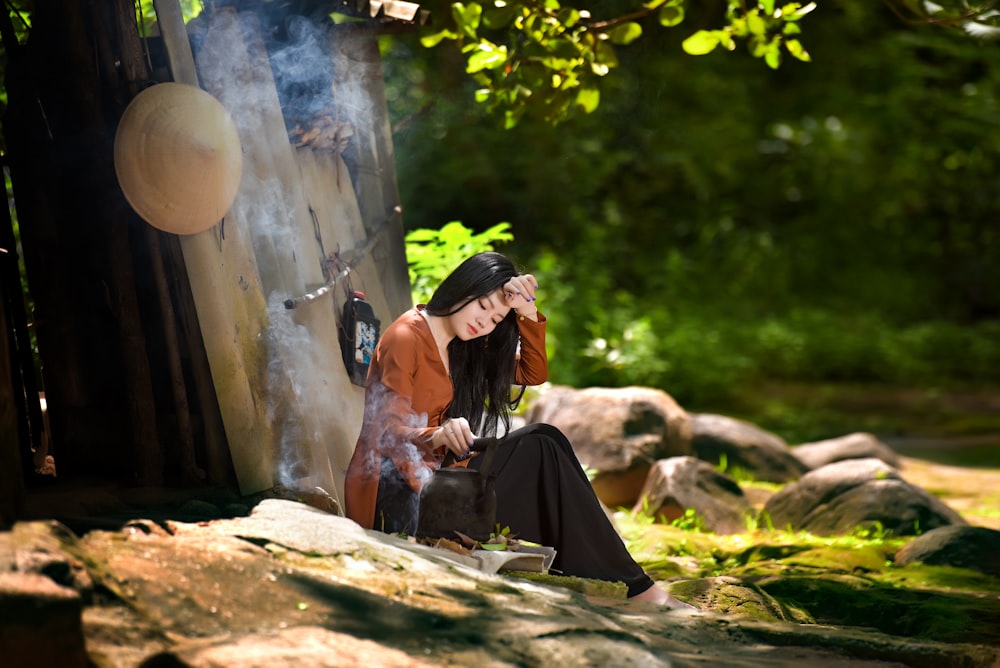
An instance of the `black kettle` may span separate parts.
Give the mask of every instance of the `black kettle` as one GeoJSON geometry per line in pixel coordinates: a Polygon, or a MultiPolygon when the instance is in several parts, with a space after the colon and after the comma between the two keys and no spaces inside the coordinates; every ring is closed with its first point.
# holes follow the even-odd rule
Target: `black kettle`
{"type": "Polygon", "coordinates": [[[463,467],[448,466],[451,460],[450,452],[441,466],[423,486],[419,496],[419,507],[416,537],[455,539],[457,532],[481,542],[487,541],[495,530],[496,520],[496,497],[493,485],[494,476],[488,472],[498,442],[496,438],[487,437],[474,440],[472,451],[485,451],[485,459],[479,470],[463,467]]]}

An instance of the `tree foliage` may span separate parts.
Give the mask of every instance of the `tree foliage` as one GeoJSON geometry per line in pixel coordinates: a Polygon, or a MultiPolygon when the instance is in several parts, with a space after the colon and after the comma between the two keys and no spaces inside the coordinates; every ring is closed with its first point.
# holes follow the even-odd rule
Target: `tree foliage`
{"type": "MultiPolygon", "coordinates": [[[[626,6],[613,16],[598,16],[589,9],[563,5],[557,0],[493,0],[484,2],[452,2],[444,27],[430,29],[420,40],[428,48],[450,41],[465,57],[466,71],[476,82],[475,98],[492,113],[503,116],[505,128],[514,127],[529,110],[554,124],[565,120],[574,112],[592,113],[601,102],[598,81],[620,65],[618,49],[634,42],[644,34],[644,27],[655,21],[658,27],[675,27],[685,22],[684,0],[648,0],[626,6]]],[[[799,40],[799,21],[816,7],[815,3],[803,4],[796,2],[778,5],[774,0],[749,3],[744,0],[729,0],[725,18],[718,27],[694,31],[680,46],[690,55],[704,55],[718,47],[734,51],[737,41],[744,41],[753,57],[763,58],[770,67],[778,68],[784,52],[806,62],[810,57],[799,40]]]]}
{"type": "MultiPolygon", "coordinates": [[[[649,33],[654,35],[664,28],[675,28],[686,35],[677,54],[705,55],[717,50],[735,51],[741,43],[749,54],[776,70],[787,56],[800,61],[812,60],[802,40],[802,19],[817,9],[817,4],[774,0],[720,0],[724,13],[704,12],[694,26],[685,0],[654,0],[601,3],[590,9],[585,3],[564,4],[556,0],[484,0],[451,3],[446,6],[430,3],[435,18],[420,40],[425,47],[452,45],[464,59],[466,73],[476,82],[474,97],[511,129],[527,114],[536,115],[551,123],[560,123],[579,113],[592,113],[601,102],[601,80],[621,65],[620,51],[649,33]]],[[[1000,36],[1000,15],[995,0],[947,0],[936,4],[922,0],[885,0],[901,22],[958,29],[979,37],[1000,36]]]]}

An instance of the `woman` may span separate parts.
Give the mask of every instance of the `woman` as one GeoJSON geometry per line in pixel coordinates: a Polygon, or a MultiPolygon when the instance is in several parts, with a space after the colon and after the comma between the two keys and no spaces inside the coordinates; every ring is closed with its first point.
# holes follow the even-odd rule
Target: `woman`
{"type": "MultiPolygon", "coordinates": [[[[416,531],[419,492],[424,481],[438,468],[449,450],[464,465],[479,468],[482,457],[468,457],[476,434],[495,435],[500,427],[509,432],[510,416],[526,386],[546,382],[545,317],[537,310],[536,282],[532,274],[519,274],[510,260],[501,254],[487,251],[468,258],[443,281],[426,306],[419,305],[403,314],[386,329],[377,346],[369,369],[363,427],[346,475],[346,514],[363,526],[393,533],[416,531]],[[521,385],[521,391],[511,399],[512,386],[521,385]]],[[[513,432],[497,447],[491,468],[497,499],[497,521],[520,538],[553,547],[557,552],[552,567],[563,574],[626,583],[630,598],[676,607],[692,607],[665,593],[633,560],[604,512],[566,437],[551,425],[531,425],[513,432]]]]}

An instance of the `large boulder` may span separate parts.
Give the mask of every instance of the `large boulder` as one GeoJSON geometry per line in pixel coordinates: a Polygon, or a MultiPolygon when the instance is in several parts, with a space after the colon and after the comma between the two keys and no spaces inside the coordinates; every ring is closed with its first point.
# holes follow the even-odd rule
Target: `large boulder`
{"type": "Polygon", "coordinates": [[[660,459],[691,454],[691,429],[688,415],[669,394],[660,390],[642,387],[574,389],[555,385],[539,396],[532,404],[525,417],[528,423],[548,423],[558,428],[568,437],[580,461],[585,467],[596,471],[592,479],[594,489],[601,501],[611,508],[632,506],[638,498],[652,464],[660,459]]]}
{"type": "Polygon", "coordinates": [[[1000,578],[1000,531],[988,528],[964,525],[951,525],[934,529],[911,541],[896,554],[895,560],[898,566],[917,562],[935,565],[950,566],[974,570],[1000,578]]]}
{"type": "Polygon", "coordinates": [[[725,471],[742,470],[760,481],[781,483],[797,479],[810,468],[795,457],[784,439],[749,422],[727,416],[712,414],[691,414],[691,447],[694,455],[714,465],[725,463],[725,471]]]}
{"type": "Polygon", "coordinates": [[[863,432],[856,432],[845,436],[794,446],[791,450],[792,454],[810,469],[816,469],[831,463],[852,459],[877,458],[896,468],[901,468],[900,458],[894,450],[871,433],[863,432]]]}
{"type": "Polygon", "coordinates": [[[633,511],[645,513],[663,522],[670,522],[683,516],[687,509],[693,509],[706,529],[717,534],[731,534],[745,531],[747,515],[753,513],[753,508],[736,482],[707,463],[694,457],[686,456],[660,460],[653,466],[633,511]]]}
{"type": "Polygon", "coordinates": [[[967,524],[960,515],[928,492],[903,480],[896,469],[875,457],[836,462],[807,473],[798,481],[786,486],[768,500],[763,509],[775,527],[806,531],[819,535],[851,534],[857,528],[882,529],[898,536],[913,535],[942,526],[967,524]]]}

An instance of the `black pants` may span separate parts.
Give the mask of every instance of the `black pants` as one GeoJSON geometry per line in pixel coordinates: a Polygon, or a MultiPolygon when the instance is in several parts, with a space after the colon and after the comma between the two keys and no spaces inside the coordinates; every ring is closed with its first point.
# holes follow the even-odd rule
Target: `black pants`
{"type": "MultiPolygon", "coordinates": [[[[653,585],[653,581],[633,559],[605,513],[567,438],[554,426],[543,424],[533,424],[514,431],[498,446],[488,474],[496,475],[494,483],[497,499],[497,522],[521,539],[552,547],[557,551],[552,570],[565,575],[626,583],[630,597],[641,593],[653,585]]],[[[384,531],[413,533],[416,526],[417,495],[403,482],[389,460],[384,460],[376,508],[376,527],[384,531]]],[[[470,462],[469,467],[479,468],[485,458],[479,455],[470,462]]]]}

